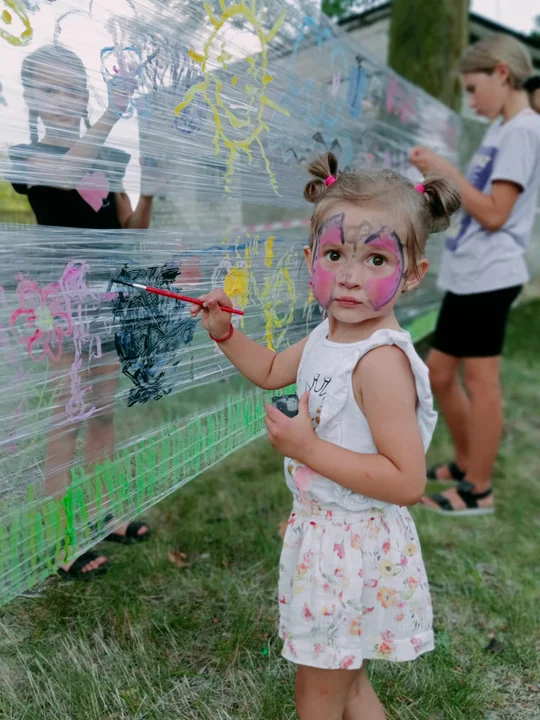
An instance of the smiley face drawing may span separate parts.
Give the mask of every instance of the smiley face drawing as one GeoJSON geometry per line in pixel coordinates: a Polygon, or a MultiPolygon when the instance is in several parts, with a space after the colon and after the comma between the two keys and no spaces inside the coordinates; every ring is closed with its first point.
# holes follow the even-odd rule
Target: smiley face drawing
{"type": "Polygon", "coordinates": [[[287,115],[289,112],[270,100],[267,95],[267,90],[273,79],[268,70],[268,56],[267,45],[276,35],[286,16],[283,12],[268,32],[263,27],[264,8],[257,9],[257,0],[246,0],[227,5],[225,0],[220,0],[221,15],[214,15],[208,2],[204,6],[213,29],[200,54],[191,49],[188,56],[200,65],[203,79],[188,89],[174,113],[178,115],[194,101],[196,95],[201,94],[210,111],[216,129],[213,142],[218,155],[222,145],[228,150],[227,171],[225,178],[225,190],[229,192],[236,159],[239,152],[245,153],[250,164],[252,160],[251,145],[258,145],[273,189],[278,195],[278,184],[265,152],[261,138],[264,133],[269,133],[269,126],[262,117],[266,107],[287,115]],[[227,38],[235,37],[235,47],[249,47],[249,53],[242,59],[234,58],[227,50],[227,38]],[[238,25],[243,22],[243,29],[239,32],[238,25]]]}

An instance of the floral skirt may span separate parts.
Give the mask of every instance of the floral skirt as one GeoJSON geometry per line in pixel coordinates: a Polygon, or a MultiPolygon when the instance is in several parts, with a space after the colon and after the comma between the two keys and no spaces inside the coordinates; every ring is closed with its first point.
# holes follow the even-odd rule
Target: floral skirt
{"type": "Polygon", "coordinates": [[[325,669],[359,669],[365,659],[385,659],[393,661],[407,661],[433,649],[432,608],[426,573],[415,526],[407,509],[397,506],[352,513],[340,508],[329,509],[309,500],[307,506],[295,501],[286,532],[280,563],[279,599],[280,615],[280,634],[284,642],[283,656],[294,663],[325,669]]]}

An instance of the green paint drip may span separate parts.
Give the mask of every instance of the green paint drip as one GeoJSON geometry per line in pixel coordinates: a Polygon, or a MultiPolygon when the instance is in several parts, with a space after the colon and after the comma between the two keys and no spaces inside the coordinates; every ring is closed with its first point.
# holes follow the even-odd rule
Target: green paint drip
{"type": "Polygon", "coordinates": [[[62,499],[62,503],[64,508],[65,524],[65,560],[70,561],[72,552],[75,552],[74,541],[75,529],[74,525],[73,498],[73,493],[70,487],[62,499]]]}

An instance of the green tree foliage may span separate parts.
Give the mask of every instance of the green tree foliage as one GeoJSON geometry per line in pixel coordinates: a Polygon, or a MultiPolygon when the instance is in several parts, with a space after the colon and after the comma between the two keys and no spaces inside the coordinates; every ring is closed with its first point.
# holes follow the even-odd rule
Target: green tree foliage
{"type": "Polygon", "coordinates": [[[329,17],[334,17],[339,18],[344,16],[349,10],[354,3],[354,0],[323,0],[322,5],[322,9],[325,14],[329,17]]]}
{"type": "Polygon", "coordinates": [[[529,37],[535,46],[540,48],[540,15],[535,16],[535,24],[534,28],[530,34],[529,37]]]}

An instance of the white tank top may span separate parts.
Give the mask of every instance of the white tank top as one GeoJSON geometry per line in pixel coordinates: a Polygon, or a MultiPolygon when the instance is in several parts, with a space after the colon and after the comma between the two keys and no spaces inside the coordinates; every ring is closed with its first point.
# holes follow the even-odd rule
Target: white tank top
{"type": "MultiPolygon", "coordinates": [[[[385,329],[374,332],[368,339],[354,343],[336,343],[328,340],[329,324],[326,319],[310,335],[302,356],[297,375],[297,393],[299,397],[306,391],[310,391],[309,408],[316,433],[320,438],[352,451],[367,454],[376,454],[377,450],[366,418],[358,406],[353,393],[352,374],[359,361],[368,352],[382,345],[396,345],[407,355],[415,378],[418,400],[417,417],[424,448],[428,448],[438,417],[434,410],[427,367],[419,357],[407,332],[385,329]]],[[[329,479],[311,472],[292,458],[285,458],[285,474],[288,487],[300,501],[314,501],[326,507],[336,506],[353,512],[375,508],[385,509],[390,503],[371,499],[345,488],[329,479]]]]}

